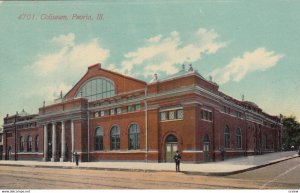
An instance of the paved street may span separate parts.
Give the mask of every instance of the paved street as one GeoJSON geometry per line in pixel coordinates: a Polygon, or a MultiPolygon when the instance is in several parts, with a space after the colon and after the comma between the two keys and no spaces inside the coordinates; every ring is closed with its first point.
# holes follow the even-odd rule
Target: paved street
{"type": "Polygon", "coordinates": [[[139,172],[117,171],[94,170],[74,169],[37,168],[30,167],[0,166],[0,189],[83,189],[166,189],[225,189],[229,188],[236,189],[252,188],[257,189],[267,189],[271,188],[278,189],[300,189],[300,157],[292,159],[251,171],[224,177],[219,177],[192,175],[187,175],[183,173],[169,172],[139,172]]]}

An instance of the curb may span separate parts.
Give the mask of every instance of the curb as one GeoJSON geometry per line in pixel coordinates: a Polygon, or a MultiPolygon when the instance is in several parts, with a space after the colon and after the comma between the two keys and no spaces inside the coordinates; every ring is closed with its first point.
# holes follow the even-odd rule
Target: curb
{"type": "Polygon", "coordinates": [[[227,176],[242,173],[249,171],[250,171],[264,167],[272,165],[278,163],[288,160],[300,157],[298,156],[293,156],[291,157],[286,157],[285,159],[281,159],[276,161],[272,161],[268,163],[256,166],[255,166],[248,168],[240,170],[233,171],[229,172],[188,172],[190,171],[182,172],[188,175],[195,175],[212,176],[227,176]]]}
{"type": "MultiPolygon", "coordinates": [[[[168,170],[161,170],[141,169],[121,168],[110,168],[92,167],[88,167],[68,166],[56,166],[38,165],[34,165],[14,164],[1,164],[0,162],[0,166],[6,166],[23,167],[44,168],[66,169],[72,169],[89,170],[93,170],[114,171],[119,171],[140,172],[169,172],[174,173],[174,171],[168,170]]],[[[299,157],[300,156],[293,156],[291,157],[287,157],[276,161],[272,161],[268,163],[240,170],[233,171],[227,172],[206,172],[188,171],[184,171],[178,172],[188,175],[192,175],[213,176],[227,176],[241,173],[257,169],[271,165],[299,157]]]]}

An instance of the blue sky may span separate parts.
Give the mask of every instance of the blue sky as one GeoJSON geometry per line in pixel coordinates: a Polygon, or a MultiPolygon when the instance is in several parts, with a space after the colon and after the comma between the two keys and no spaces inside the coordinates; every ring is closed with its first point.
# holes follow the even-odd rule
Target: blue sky
{"type": "Polygon", "coordinates": [[[300,1],[170,1],[142,1],[63,1],[0,2],[0,106],[0,115],[12,114],[23,109],[30,113],[37,113],[45,100],[48,105],[53,99],[58,97],[61,90],[65,93],[84,75],[89,65],[100,62],[104,68],[113,70],[147,81],[151,80],[154,73],[158,73],[160,79],[181,69],[181,63],[192,63],[194,68],[206,79],[210,74],[220,86],[220,90],[238,99],[244,94],[246,100],[256,102],[264,111],[274,115],[295,115],[299,121],[300,71],[300,59],[299,55],[300,45],[300,1]],[[66,16],[69,20],[57,20],[45,19],[46,15],[66,16]],[[74,14],[90,17],[94,20],[80,20],[72,19],[74,14]],[[104,15],[102,20],[95,19],[98,14],[104,15]]]}

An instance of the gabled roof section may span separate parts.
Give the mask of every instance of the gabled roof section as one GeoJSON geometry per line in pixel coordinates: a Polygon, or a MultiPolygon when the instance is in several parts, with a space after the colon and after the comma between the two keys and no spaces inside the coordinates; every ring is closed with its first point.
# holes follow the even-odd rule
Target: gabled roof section
{"type": "Polygon", "coordinates": [[[75,85],[65,96],[64,98],[66,99],[70,99],[75,97],[81,86],[87,81],[94,78],[98,77],[102,77],[106,79],[108,79],[114,82],[116,95],[124,92],[128,92],[133,90],[144,89],[146,86],[146,82],[137,79],[118,73],[105,69],[102,68],[100,63],[96,64],[95,64],[88,67],[88,71],[85,74],[75,85]]]}

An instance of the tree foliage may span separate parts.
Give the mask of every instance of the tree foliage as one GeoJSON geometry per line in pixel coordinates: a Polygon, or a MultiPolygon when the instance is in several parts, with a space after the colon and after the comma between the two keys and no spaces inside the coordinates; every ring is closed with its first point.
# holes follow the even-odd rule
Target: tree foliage
{"type": "Polygon", "coordinates": [[[297,121],[295,116],[291,116],[289,117],[284,117],[283,120],[283,146],[284,150],[290,150],[295,149],[300,147],[300,123],[297,121]]]}

